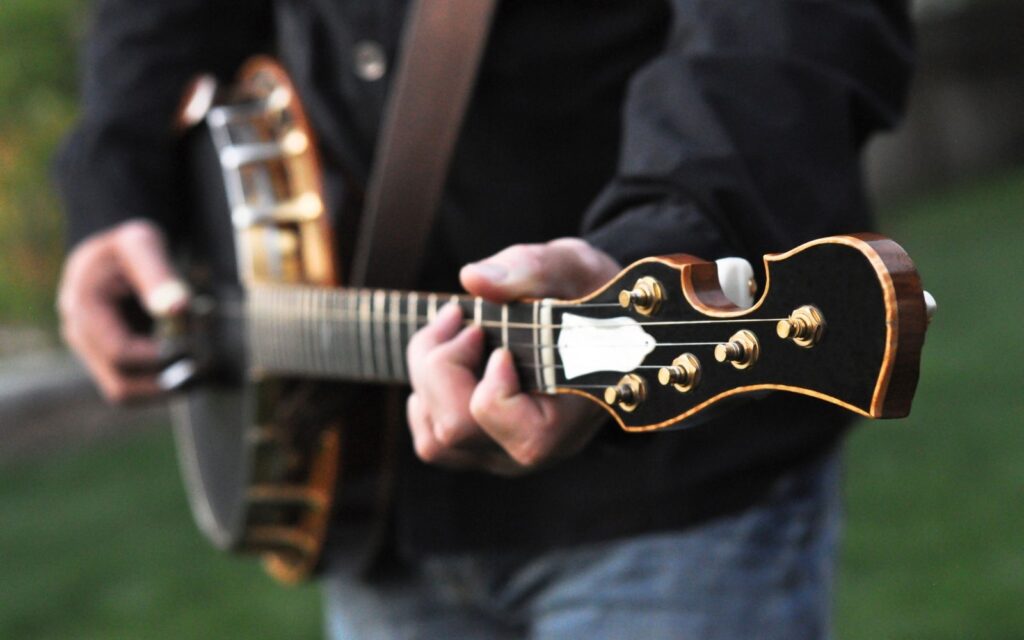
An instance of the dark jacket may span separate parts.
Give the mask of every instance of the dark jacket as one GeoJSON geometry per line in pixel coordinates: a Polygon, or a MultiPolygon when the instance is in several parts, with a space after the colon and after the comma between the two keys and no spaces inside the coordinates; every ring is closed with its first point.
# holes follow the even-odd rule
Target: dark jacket
{"type": "MultiPolygon", "coordinates": [[[[760,266],[760,256],[824,235],[867,230],[872,226],[862,184],[860,153],[871,132],[892,125],[902,112],[912,53],[905,3],[895,0],[509,0],[501,4],[455,156],[421,282],[423,289],[456,290],[458,267],[512,244],[578,234],[625,263],[644,256],[683,252],[710,258],[740,254],[760,266]]],[[[376,43],[393,61],[406,2],[393,0],[165,1],[99,0],[84,65],[82,118],[58,157],[57,174],[67,206],[70,241],[131,216],[152,216],[173,234],[181,215],[179,171],[169,122],[187,79],[203,69],[227,78],[245,56],[273,47],[293,75],[321,142],[330,203],[366,179],[391,70],[380,81],[361,78],[352,52],[362,43],[376,43]],[[342,166],[356,184],[341,183],[342,166]]],[[[834,445],[848,421],[830,406],[806,398],[775,394],[692,429],[631,437],[607,427],[580,455],[528,477],[514,480],[426,467],[407,450],[398,495],[398,536],[408,549],[426,551],[503,546],[545,547],[688,525],[754,502],[774,476],[834,445]]]]}

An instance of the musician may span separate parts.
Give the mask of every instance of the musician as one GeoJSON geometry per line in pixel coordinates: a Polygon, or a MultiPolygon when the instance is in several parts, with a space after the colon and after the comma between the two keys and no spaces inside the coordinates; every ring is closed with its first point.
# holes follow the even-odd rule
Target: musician
{"type": "MultiPolygon", "coordinates": [[[[419,285],[426,290],[465,290],[497,301],[538,296],[574,297],[589,292],[639,257],[684,252],[710,259],[737,254],[759,265],[760,255],[825,235],[870,229],[860,167],[860,153],[873,131],[893,125],[901,113],[912,58],[906,3],[900,0],[603,0],[508,0],[500,5],[455,155],[419,285]]],[[[397,486],[394,546],[404,569],[387,581],[361,582],[338,555],[324,579],[330,631],[334,637],[816,638],[827,635],[839,511],[836,451],[848,420],[827,404],[783,393],[747,403],[691,429],[642,436],[620,433],[583,400],[521,394],[506,350],[484,354],[479,329],[461,329],[459,311],[446,308],[410,345],[409,436],[397,486]]],[[[365,183],[397,47],[405,1],[97,1],[84,62],[82,116],[58,157],[57,176],[67,207],[71,249],[59,293],[64,335],[112,402],[157,396],[155,342],[131,333],[116,312],[117,297],[134,291],[153,315],[178,314],[188,305],[188,293],[167,258],[166,243],[179,240],[182,187],[170,121],[186,82],[199,71],[212,71],[226,81],[243,58],[259,50],[275,50],[292,74],[319,137],[330,203],[341,203],[352,179],[365,183]]],[[[334,208],[339,226],[351,214],[334,208]]]]}

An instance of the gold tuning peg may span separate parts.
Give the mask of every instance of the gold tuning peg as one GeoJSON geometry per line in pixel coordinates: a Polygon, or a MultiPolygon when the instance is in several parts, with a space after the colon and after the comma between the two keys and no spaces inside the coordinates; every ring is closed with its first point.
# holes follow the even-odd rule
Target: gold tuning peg
{"type": "Polygon", "coordinates": [[[759,357],[759,343],[755,334],[745,329],[734,334],[728,343],[719,344],[715,347],[714,354],[716,360],[721,363],[728,362],[737,369],[746,369],[752,367],[757,361],[759,357]]]}
{"type": "Polygon", "coordinates": [[[620,306],[627,309],[631,307],[640,314],[647,316],[654,314],[665,299],[664,287],[655,279],[647,275],[637,280],[632,290],[621,290],[618,299],[620,306]]]}
{"type": "Polygon", "coordinates": [[[799,346],[805,348],[811,348],[821,340],[825,327],[825,321],[822,314],[816,307],[809,305],[804,305],[793,311],[788,318],[779,321],[776,326],[776,332],[779,338],[792,341],[799,346]]]}
{"type": "Polygon", "coordinates": [[[616,405],[621,409],[628,412],[635,410],[646,398],[646,384],[643,378],[635,374],[627,374],[621,378],[616,386],[607,387],[604,392],[604,401],[610,405],[616,405]]]}
{"type": "Polygon", "coordinates": [[[692,353],[685,353],[673,360],[672,366],[661,368],[658,373],[659,383],[665,386],[671,385],[679,392],[686,393],[692,390],[699,384],[701,376],[701,369],[699,361],[692,353]]]}

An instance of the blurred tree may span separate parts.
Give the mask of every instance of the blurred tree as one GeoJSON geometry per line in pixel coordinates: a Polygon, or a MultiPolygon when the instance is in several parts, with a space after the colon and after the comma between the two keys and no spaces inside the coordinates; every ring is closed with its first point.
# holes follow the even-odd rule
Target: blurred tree
{"type": "Polygon", "coordinates": [[[0,325],[34,325],[52,328],[54,324],[52,296],[63,250],[61,218],[48,176],[49,160],[54,148],[72,120],[75,110],[75,47],[84,3],[80,0],[3,0],[0,4],[0,172],[0,325]]]}

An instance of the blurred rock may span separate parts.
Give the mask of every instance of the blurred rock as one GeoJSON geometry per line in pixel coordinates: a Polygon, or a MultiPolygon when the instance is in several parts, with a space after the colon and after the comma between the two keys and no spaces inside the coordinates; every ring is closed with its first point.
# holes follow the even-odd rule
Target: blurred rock
{"type": "Polygon", "coordinates": [[[31,353],[53,349],[53,339],[47,331],[36,327],[0,325],[0,359],[6,358],[21,354],[31,353]]]}
{"type": "Polygon", "coordinates": [[[70,447],[130,428],[167,423],[165,409],[161,406],[118,408],[110,407],[102,400],[82,367],[67,353],[50,350],[0,359],[0,461],[48,452],[57,448],[70,447]]]}

